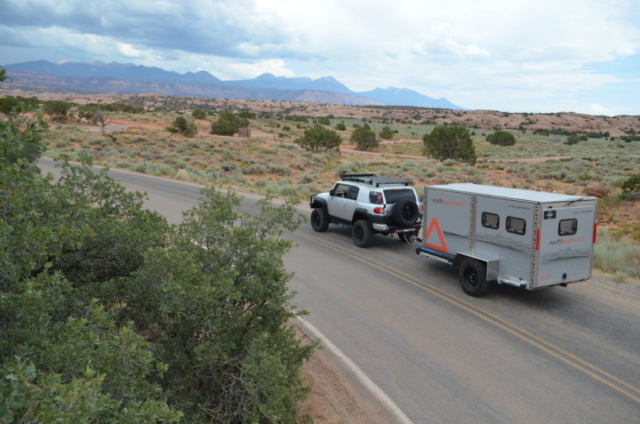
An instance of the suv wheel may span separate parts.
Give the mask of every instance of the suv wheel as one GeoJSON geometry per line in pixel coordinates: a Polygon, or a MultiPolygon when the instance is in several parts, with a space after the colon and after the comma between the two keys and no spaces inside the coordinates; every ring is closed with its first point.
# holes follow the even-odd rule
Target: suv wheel
{"type": "Polygon", "coordinates": [[[410,226],[414,224],[417,220],[420,214],[420,210],[416,202],[410,199],[404,199],[397,202],[394,207],[393,213],[393,217],[397,225],[404,226],[410,226]]]}
{"type": "Polygon", "coordinates": [[[352,229],[352,237],[354,242],[358,247],[365,248],[372,244],[374,235],[372,225],[367,221],[362,219],[355,222],[352,229]]]}
{"type": "Polygon", "coordinates": [[[329,225],[329,220],[327,212],[324,208],[317,208],[312,210],[310,221],[311,219],[311,224],[313,229],[317,232],[322,232],[326,231],[329,225]]]}

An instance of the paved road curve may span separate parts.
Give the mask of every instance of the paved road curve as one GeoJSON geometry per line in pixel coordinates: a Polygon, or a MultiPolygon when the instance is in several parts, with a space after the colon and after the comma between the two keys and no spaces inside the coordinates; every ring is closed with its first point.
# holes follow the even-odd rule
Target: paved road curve
{"type": "MultiPolygon", "coordinates": [[[[640,291],[626,289],[598,280],[535,292],[529,292],[506,286],[498,286],[482,299],[471,298],[461,292],[455,273],[444,264],[415,255],[414,249],[395,238],[376,236],[373,247],[359,250],[352,242],[348,228],[332,226],[324,233],[314,233],[308,224],[289,236],[298,244],[285,259],[288,269],[296,274],[289,287],[298,292],[294,303],[311,313],[307,319],[347,355],[416,423],[640,423],[640,291]]],[[[199,194],[196,185],[114,170],[111,174],[129,188],[147,192],[150,198],[148,206],[164,214],[171,222],[178,222],[182,211],[194,205],[199,194]]],[[[42,159],[42,170],[49,170],[49,161],[42,159]]],[[[303,204],[302,212],[309,212],[303,204]]]]}

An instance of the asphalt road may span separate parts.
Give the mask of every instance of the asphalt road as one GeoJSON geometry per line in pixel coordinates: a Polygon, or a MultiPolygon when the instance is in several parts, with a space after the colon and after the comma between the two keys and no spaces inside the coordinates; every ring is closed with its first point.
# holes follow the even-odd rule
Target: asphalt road
{"type": "MultiPolygon", "coordinates": [[[[414,248],[394,238],[375,235],[374,245],[366,249],[357,248],[352,242],[348,228],[331,225],[326,233],[315,233],[308,223],[289,236],[298,244],[285,259],[287,268],[296,273],[289,286],[297,293],[293,303],[311,314],[306,318],[363,370],[375,384],[383,390],[414,423],[640,423],[640,291],[617,286],[601,279],[533,292],[498,285],[482,298],[472,298],[461,292],[456,273],[443,263],[415,255],[414,248]]],[[[146,191],[149,196],[148,206],[164,214],[172,222],[179,222],[182,212],[197,203],[198,185],[114,170],[112,175],[132,190],[146,191]]],[[[47,172],[50,161],[42,159],[41,168],[47,172]]],[[[301,212],[309,214],[308,206],[301,205],[301,212]]],[[[255,201],[255,195],[245,199],[249,204],[255,201]]]]}

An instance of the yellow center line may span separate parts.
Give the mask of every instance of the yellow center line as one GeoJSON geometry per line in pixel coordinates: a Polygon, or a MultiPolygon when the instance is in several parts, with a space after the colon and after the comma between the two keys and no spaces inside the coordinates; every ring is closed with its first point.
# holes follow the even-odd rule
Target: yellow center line
{"type": "Polygon", "coordinates": [[[601,369],[547,341],[503,319],[464,300],[459,299],[440,289],[422,281],[412,276],[383,264],[379,264],[362,255],[311,235],[295,232],[296,235],[351,257],[392,275],[414,286],[422,289],[450,303],[511,334],[557,359],[584,373],[640,404],[640,389],[628,383],[623,381],[601,369]]]}

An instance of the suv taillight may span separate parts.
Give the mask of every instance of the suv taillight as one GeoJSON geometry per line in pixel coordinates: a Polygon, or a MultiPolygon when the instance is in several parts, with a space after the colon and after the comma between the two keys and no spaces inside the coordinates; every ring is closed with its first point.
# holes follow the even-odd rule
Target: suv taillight
{"type": "Polygon", "coordinates": [[[422,204],[420,204],[420,209],[419,207],[420,211],[424,211],[424,205],[422,204]]]}
{"type": "Polygon", "coordinates": [[[377,207],[373,209],[373,213],[380,214],[384,214],[384,208],[382,207],[377,207]]]}

